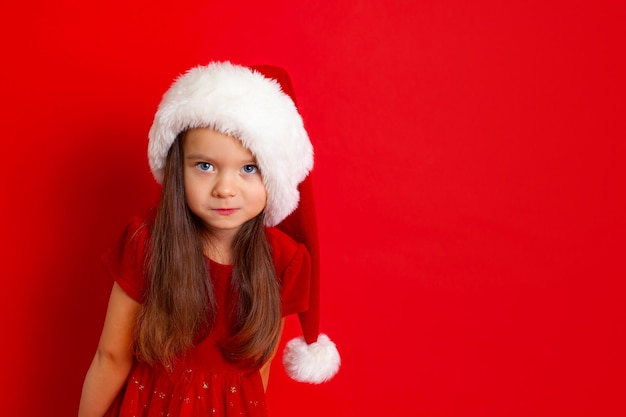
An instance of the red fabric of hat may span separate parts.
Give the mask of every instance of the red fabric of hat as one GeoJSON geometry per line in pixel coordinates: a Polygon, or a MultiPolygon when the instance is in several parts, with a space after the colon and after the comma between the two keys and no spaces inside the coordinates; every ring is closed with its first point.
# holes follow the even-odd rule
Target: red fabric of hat
{"type": "MultiPolygon", "coordinates": [[[[340,357],[333,342],[325,335],[319,333],[320,325],[320,268],[319,243],[314,195],[311,173],[298,186],[300,197],[297,209],[276,226],[298,242],[303,244],[307,247],[311,260],[311,281],[309,297],[309,309],[299,314],[299,319],[303,334],[303,338],[296,338],[288,343],[283,356],[283,362],[288,373],[292,378],[302,382],[319,383],[326,381],[336,374],[340,365],[340,357]]],[[[278,81],[284,93],[290,96],[297,107],[297,103],[293,86],[287,71],[279,67],[268,65],[257,65],[250,67],[266,76],[278,81]]]]}

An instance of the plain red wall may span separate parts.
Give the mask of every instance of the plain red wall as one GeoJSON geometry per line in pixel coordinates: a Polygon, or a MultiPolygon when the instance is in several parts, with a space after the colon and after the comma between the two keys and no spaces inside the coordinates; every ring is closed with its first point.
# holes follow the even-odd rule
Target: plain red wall
{"type": "MultiPolygon", "coordinates": [[[[4,245],[0,272],[4,283],[1,298],[3,416],[74,416],[83,378],[96,346],[111,283],[99,267],[98,256],[117,236],[129,217],[146,209],[159,196],[145,159],[146,135],[159,99],[174,77],[191,66],[223,58],[244,64],[269,63],[281,65],[290,70],[307,127],[316,146],[315,176],[323,260],[323,327],[338,344],[344,358],[340,375],[322,387],[290,382],[276,362],[268,394],[272,416],[381,416],[404,415],[448,417],[626,416],[626,303],[624,159],[626,153],[624,111],[624,3],[620,1],[273,1],[110,1],[103,3],[63,0],[12,3],[2,14],[3,178],[2,230],[4,245]]],[[[289,322],[288,336],[298,332],[294,321],[289,322]]]]}

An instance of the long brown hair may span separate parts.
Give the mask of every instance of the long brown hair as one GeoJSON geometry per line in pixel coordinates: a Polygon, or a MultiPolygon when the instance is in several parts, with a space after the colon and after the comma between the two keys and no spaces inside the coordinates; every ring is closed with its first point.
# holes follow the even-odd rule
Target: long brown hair
{"type": "MultiPolygon", "coordinates": [[[[151,246],[146,266],[148,274],[147,295],[139,315],[135,338],[137,356],[150,364],[159,363],[170,366],[176,357],[182,354],[210,331],[214,322],[216,311],[215,299],[206,260],[203,253],[203,239],[209,238],[201,222],[189,209],[185,201],[183,169],[182,171],[184,132],[173,143],[167,156],[161,197],[152,229],[151,246]]],[[[263,213],[243,224],[235,239],[233,276],[231,282],[231,294],[236,300],[234,323],[230,337],[222,342],[222,349],[226,359],[234,361],[249,361],[253,365],[261,365],[270,358],[280,338],[281,303],[280,290],[263,224],[263,213]]]]}

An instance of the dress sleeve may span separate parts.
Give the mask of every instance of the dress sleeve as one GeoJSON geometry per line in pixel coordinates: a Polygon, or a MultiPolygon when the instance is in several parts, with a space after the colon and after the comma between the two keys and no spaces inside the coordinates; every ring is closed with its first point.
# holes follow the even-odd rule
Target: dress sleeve
{"type": "Polygon", "coordinates": [[[139,303],[143,302],[145,291],[145,277],[146,251],[148,239],[148,228],[143,220],[137,217],[132,220],[127,226],[118,241],[116,245],[111,247],[102,255],[101,259],[105,267],[112,277],[129,296],[139,303]]]}
{"type": "Polygon", "coordinates": [[[304,245],[298,244],[297,250],[291,261],[287,266],[282,276],[281,288],[282,300],[283,316],[307,311],[309,307],[310,279],[311,275],[311,263],[309,254],[304,245]]]}
{"type": "Polygon", "coordinates": [[[296,242],[283,232],[275,228],[268,228],[266,231],[269,243],[272,249],[272,253],[277,275],[281,285],[281,292],[283,316],[299,313],[307,311],[309,307],[309,303],[311,272],[311,262],[309,253],[304,245],[296,242]]]}

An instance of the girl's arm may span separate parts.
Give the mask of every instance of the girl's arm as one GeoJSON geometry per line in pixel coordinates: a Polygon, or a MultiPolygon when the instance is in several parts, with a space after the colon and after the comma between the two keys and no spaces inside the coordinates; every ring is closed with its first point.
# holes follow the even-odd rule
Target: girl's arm
{"type": "Polygon", "coordinates": [[[140,304],[127,295],[116,282],[111,292],[105,320],[99,344],[94,358],[85,378],[78,413],[78,417],[102,417],[108,409],[126,381],[133,362],[132,343],[132,336],[136,318],[139,310],[140,304]]]}
{"type": "MultiPolygon", "coordinates": [[[[267,388],[269,380],[269,375],[272,361],[276,354],[279,346],[278,343],[274,348],[274,350],[271,356],[267,362],[260,367],[260,372],[263,385],[264,391],[267,391],[267,388]]],[[[280,333],[282,334],[284,327],[285,319],[283,318],[280,323],[280,333]]]]}

